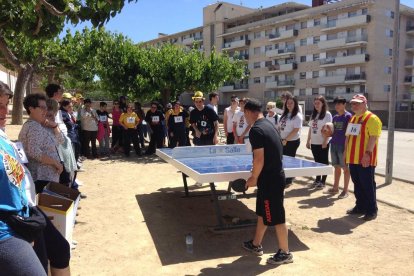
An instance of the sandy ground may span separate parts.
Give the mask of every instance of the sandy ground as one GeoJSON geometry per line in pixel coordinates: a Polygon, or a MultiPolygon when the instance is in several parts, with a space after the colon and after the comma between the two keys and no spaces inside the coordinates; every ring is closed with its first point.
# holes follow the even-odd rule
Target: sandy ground
{"type": "MultiPolygon", "coordinates": [[[[270,275],[277,274],[302,275],[414,275],[414,214],[379,203],[379,215],[375,221],[365,222],[360,218],[346,215],[345,211],[353,206],[354,198],[352,194],[346,199],[340,200],[305,187],[313,180],[305,178],[296,179],[294,185],[286,190],[285,206],[287,219],[290,224],[289,238],[290,248],[294,255],[294,263],[277,267],[265,264],[266,259],[277,247],[273,229],[268,229],[263,243],[265,254],[261,259],[246,252],[241,248],[241,242],[253,238],[254,227],[217,234],[208,229],[217,223],[207,184],[200,188],[193,185],[195,181],[189,180],[190,190],[206,196],[184,198],[181,174],[175,168],[156,157],[131,157],[127,159],[120,155],[100,160],[85,160],[84,165],[86,172],[79,173],[79,179],[85,184],[80,188],[89,197],[81,202],[73,237],[79,244],[72,252],[71,268],[73,275],[270,275]],[[185,238],[186,233],[192,233],[194,240],[194,254],[186,253],[185,238]]],[[[254,218],[255,197],[247,199],[220,201],[224,218],[228,221],[235,217],[242,219],[254,218]]],[[[19,128],[11,125],[8,129],[9,136],[16,137],[19,128]]],[[[228,183],[217,183],[217,190],[225,190],[228,183]]]]}

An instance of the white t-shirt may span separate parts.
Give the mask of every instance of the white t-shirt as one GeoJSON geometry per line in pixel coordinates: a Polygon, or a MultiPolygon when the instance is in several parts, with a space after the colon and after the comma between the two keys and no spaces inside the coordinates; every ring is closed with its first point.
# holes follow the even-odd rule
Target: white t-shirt
{"type": "Polygon", "coordinates": [[[286,117],[279,119],[278,126],[280,133],[282,139],[285,139],[295,128],[299,128],[299,130],[294,137],[293,137],[289,140],[292,141],[296,140],[300,138],[302,126],[303,118],[301,113],[297,113],[296,116],[291,119],[291,113],[288,113],[286,117]]]}
{"type": "Polygon", "coordinates": [[[275,128],[276,129],[277,129],[277,125],[279,117],[280,116],[276,114],[272,117],[268,115],[270,114],[267,114],[266,117],[266,119],[270,121],[273,125],[275,128]]]}
{"type": "MultiPolygon", "coordinates": [[[[236,123],[236,132],[237,136],[241,136],[248,126],[246,119],[244,115],[244,112],[240,110],[238,110],[233,117],[233,123],[236,123]]],[[[249,132],[247,132],[245,136],[246,137],[248,137],[249,132]]]]}
{"type": "Polygon", "coordinates": [[[226,126],[228,134],[233,132],[233,118],[235,113],[241,109],[238,106],[234,112],[232,111],[231,107],[227,107],[224,112],[227,114],[227,124],[226,126]]]}
{"type": "Polygon", "coordinates": [[[55,117],[55,121],[58,125],[59,129],[62,131],[65,136],[67,136],[67,128],[63,120],[62,113],[61,115],[61,110],[58,110],[58,111],[55,117]]]}
{"type": "MultiPolygon", "coordinates": [[[[324,138],[321,131],[323,126],[328,122],[332,122],[332,117],[331,113],[327,110],[325,117],[321,120],[317,119],[319,118],[319,113],[314,120],[311,119],[308,124],[310,128],[311,134],[311,144],[318,145],[322,145],[324,138]]],[[[329,138],[328,142],[331,139],[329,138]]]]}

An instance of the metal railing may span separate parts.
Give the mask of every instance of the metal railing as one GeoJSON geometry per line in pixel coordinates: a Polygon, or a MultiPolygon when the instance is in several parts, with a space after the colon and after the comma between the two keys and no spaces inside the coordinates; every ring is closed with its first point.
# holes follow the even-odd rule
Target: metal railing
{"type": "Polygon", "coordinates": [[[360,80],[366,80],[366,75],[365,73],[362,73],[358,74],[349,74],[345,75],[345,81],[360,80]]]}

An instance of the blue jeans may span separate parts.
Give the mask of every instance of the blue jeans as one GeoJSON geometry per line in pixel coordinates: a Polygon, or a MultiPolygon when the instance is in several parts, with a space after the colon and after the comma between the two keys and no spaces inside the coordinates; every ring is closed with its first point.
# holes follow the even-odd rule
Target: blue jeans
{"type": "Polygon", "coordinates": [[[370,215],[377,213],[376,192],[375,171],[375,167],[371,166],[365,168],[361,165],[349,164],[351,178],[354,184],[354,192],[356,199],[356,206],[355,206],[358,210],[370,215]]]}

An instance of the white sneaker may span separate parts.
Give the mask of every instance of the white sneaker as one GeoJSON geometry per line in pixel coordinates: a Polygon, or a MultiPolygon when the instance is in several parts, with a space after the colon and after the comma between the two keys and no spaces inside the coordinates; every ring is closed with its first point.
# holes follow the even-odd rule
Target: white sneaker
{"type": "Polygon", "coordinates": [[[195,185],[195,186],[200,187],[202,187],[203,183],[196,182],[195,185]]]}
{"type": "Polygon", "coordinates": [[[83,182],[77,179],[75,181],[78,186],[83,186],[83,182]]]}

